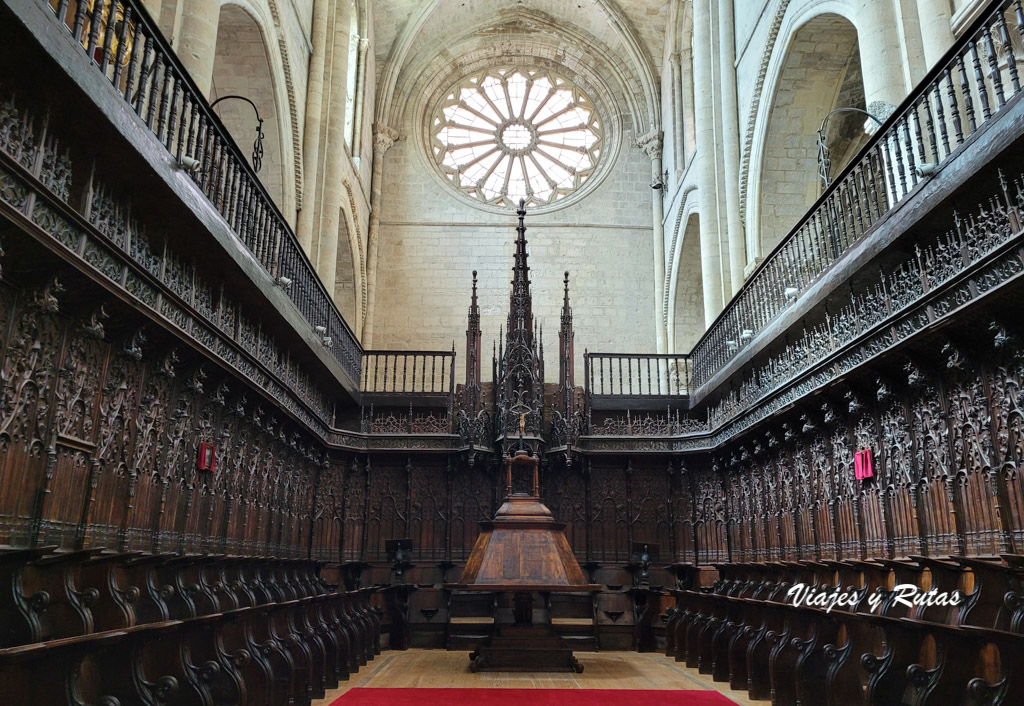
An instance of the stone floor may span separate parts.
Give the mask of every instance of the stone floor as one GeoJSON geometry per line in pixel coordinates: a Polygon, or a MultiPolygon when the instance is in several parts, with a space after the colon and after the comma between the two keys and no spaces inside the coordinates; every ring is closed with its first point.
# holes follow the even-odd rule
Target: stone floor
{"type": "Polygon", "coordinates": [[[617,652],[575,653],[585,667],[583,674],[567,673],[538,674],[493,672],[473,674],[469,670],[467,652],[413,649],[406,651],[385,651],[338,689],[328,691],[326,699],[314,701],[314,706],[325,706],[352,687],[510,688],[572,688],[716,690],[733,700],[739,706],[752,706],[756,703],[748,698],[746,693],[729,689],[727,684],[712,682],[709,675],[698,674],[695,669],[690,669],[661,654],[651,653],[617,652]]]}

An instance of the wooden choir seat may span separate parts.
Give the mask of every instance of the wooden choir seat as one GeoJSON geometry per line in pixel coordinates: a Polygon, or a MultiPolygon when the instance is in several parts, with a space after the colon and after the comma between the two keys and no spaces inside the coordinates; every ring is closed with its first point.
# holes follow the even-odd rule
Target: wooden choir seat
{"type": "Polygon", "coordinates": [[[750,698],[781,704],[832,704],[839,705],[904,704],[911,706],[957,704],[974,706],[1024,703],[1024,601],[1020,600],[1024,570],[1024,557],[1008,555],[998,558],[912,556],[902,559],[733,563],[716,565],[719,577],[711,588],[673,591],[676,602],[666,621],[666,654],[737,689],[747,690],[750,698]],[[795,606],[786,593],[800,582],[827,594],[837,586],[850,594],[850,604],[836,605],[829,611],[819,606],[795,606]],[[923,591],[962,592],[963,599],[957,606],[915,603],[907,607],[893,588],[908,583],[923,591]]]}
{"type": "Polygon", "coordinates": [[[592,593],[550,593],[546,601],[552,629],[571,644],[574,650],[593,651],[597,650],[597,623],[594,598],[592,593]]]}
{"type": "Polygon", "coordinates": [[[380,618],[369,602],[373,589],[341,591],[319,579],[316,561],[199,555],[116,553],[97,551],[59,552],[44,548],[0,550],[0,691],[10,703],[62,705],[73,692],[81,703],[125,706],[138,704],[267,706],[311,703],[380,652],[380,618]]]}
{"type": "Polygon", "coordinates": [[[497,609],[495,593],[472,591],[464,591],[450,590],[448,594],[448,605],[445,642],[448,650],[475,649],[479,643],[494,632],[494,618],[497,609]]]}

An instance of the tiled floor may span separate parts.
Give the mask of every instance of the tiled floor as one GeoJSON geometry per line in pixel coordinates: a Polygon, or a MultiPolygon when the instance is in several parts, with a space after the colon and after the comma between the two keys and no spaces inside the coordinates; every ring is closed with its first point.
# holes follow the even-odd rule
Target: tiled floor
{"type": "Polygon", "coordinates": [[[337,689],[329,691],[325,700],[314,701],[314,706],[326,706],[351,687],[368,687],[499,688],[503,687],[528,688],[673,689],[717,690],[741,706],[754,706],[755,702],[748,699],[746,693],[729,689],[727,684],[712,682],[709,675],[703,675],[661,654],[651,653],[617,652],[575,653],[585,667],[584,673],[513,673],[501,672],[471,673],[468,667],[468,652],[414,649],[407,651],[385,651],[337,689]]]}

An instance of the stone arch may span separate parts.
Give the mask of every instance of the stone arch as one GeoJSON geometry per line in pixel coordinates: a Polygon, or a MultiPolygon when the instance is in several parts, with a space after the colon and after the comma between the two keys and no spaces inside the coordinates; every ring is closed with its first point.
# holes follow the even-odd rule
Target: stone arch
{"type": "MultiPolygon", "coordinates": [[[[797,27],[789,36],[769,89],[771,101],[765,103],[757,142],[754,146],[751,163],[747,226],[755,254],[762,258],[794,227],[820,194],[822,189],[818,169],[817,131],[823,119],[836,107],[864,108],[864,89],[857,29],[847,18],[835,13],[817,14],[797,27]]],[[[830,117],[827,128],[828,144],[832,157],[832,174],[837,173],[868,138],[863,128],[865,116],[855,113],[841,113],[830,117]]]]}
{"type": "Polygon", "coordinates": [[[353,234],[349,216],[342,207],[339,220],[338,243],[336,270],[334,289],[334,301],[346,322],[357,332],[360,328],[359,261],[358,252],[353,250],[353,234]]]}
{"type": "Polygon", "coordinates": [[[705,331],[704,292],[702,275],[700,237],[700,220],[696,208],[692,208],[686,217],[680,245],[673,263],[672,283],[668,317],[670,323],[668,337],[669,350],[678,353],[689,353],[705,331]]]}
{"type": "MultiPolygon", "coordinates": [[[[284,68],[272,37],[272,21],[268,22],[247,5],[227,3],[221,6],[210,96],[211,103],[226,95],[241,95],[253,101],[263,119],[263,159],[259,176],[271,197],[288,220],[293,222],[295,211],[295,180],[293,170],[288,167],[295,160],[292,141],[285,138],[292,133],[290,102],[284,86],[284,68]]],[[[256,118],[251,106],[240,100],[226,100],[217,105],[215,110],[236,141],[244,156],[251,162],[256,130],[256,118]]]]}
{"type": "Polygon", "coordinates": [[[660,127],[659,86],[652,63],[631,25],[613,0],[594,0],[605,18],[602,22],[586,13],[572,15],[572,20],[516,5],[502,12],[496,26],[493,15],[461,9],[449,14],[443,11],[455,0],[427,0],[420,3],[403,26],[381,71],[376,109],[377,122],[390,125],[400,125],[406,97],[417,94],[413,84],[440,55],[444,64],[465,52],[465,42],[476,36],[483,44],[499,49],[504,42],[493,41],[508,28],[507,38],[511,39],[526,27],[531,40],[556,46],[561,60],[569,69],[578,62],[594,62],[593,56],[601,55],[602,73],[613,75],[629,88],[624,95],[628,113],[638,135],[660,127]],[[586,48],[579,55],[565,52],[566,42],[586,48]],[[601,28],[596,35],[576,23],[587,19],[592,20],[590,29],[601,28]],[[452,16],[466,19],[453,25],[452,16]],[[461,51],[455,48],[462,43],[461,51]]]}
{"type": "Polygon", "coordinates": [[[663,103],[669,107],[670,117],[666,122],[666,142],[670,143],[671,157],[677,176],[681,174],[688,164],[696,147],[695,116],[695,100],[693,78],[693,27],[692,6],[689,2],[672,6],[675,12],[671,26],[672,35],[666,47],[669,65],[665,78],[668,85],[663,91],[663,103]]]}

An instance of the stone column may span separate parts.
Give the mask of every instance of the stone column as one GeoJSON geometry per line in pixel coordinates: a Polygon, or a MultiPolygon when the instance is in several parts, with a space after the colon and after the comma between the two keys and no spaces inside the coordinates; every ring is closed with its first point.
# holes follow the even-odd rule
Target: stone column
{"type": "Polygon", "coordinates": [[[863,20],[857,28],[866,106],[880,101],[892,105],[898,105],[909,91],[903,79],[904,75],[902,68],[904,61],[900,45],[896,16],[892,0],[860,0],[858,14],[863,20]]]}
{"type": "Polygon", "coordinates": [[[312,53],[309,70],[303,138],[303,170],[304,198],[298,215],[296,234],[301,246],[311,256],[315,218],[319,199],[321,128],[325,78],[326,58],[330,48],[328,41],[328,28],[330,16],[331,0],[315,0],[311,33],[312,53]]]}
{"type": "Polygon", "coordinates": [[[352,156],[358,159],[362,153],[364,113],[366,85],[367,63],[367,56],[369,41],[369,9],[367,0],[359,0],[358,7],[358,29],[360,38],[357,53],[357,71],[355,103],[353,113],[353,127],[352,156]]]}
{"type": "Polygon", "coordinates": [[[723,308],[722,269],[719,245],[719,219],[715,170],[716,153],[712,81],[713,75],[711,60],[711,31],[710,0],[693,0],[694,30],[693,62],[694,70],[695,98],[696,143],[699,147],[699,158],[697,178],[698,186],[700,221],[701,268],[704,293],[704,307],[705,325],[710,325],[723,308]]]}
{"type": "Polygon", "coordinates": [[[917,8],[921,31],[926,70],[930,70],[952,45],[954,40],[951,29],[951,14],[948,0],[917,0],[917,8]]]}
{"type": "Polygon", "coordinates": [[[377,273],[377,265],[379,242],[379,215],[381,204],[383,164],[385,154],[399,138],[399,133],[386,125],[374,123],[373,158],[372,162],[370,215],[368,231],[367,264],[367,314],[363,324],[361,341],[364,348],[372,347],[377,273]]]}
{"type": "Polygon", "coordinates": [[[655,129],[640,137],[636,144],[651,158],[652,174],[652,202],[654,274],[654,312],[656,319],[656,349],[658,353],[666,353],[666,323],[664,314],[663,297],[665,282],[664,212],[663,199],[664,190],[662,161],[663,139],[663,131],[655,129]]]}
{"type": "Polygon", "coordinates": [[[162,0],[145,0],[142,5],[153,21],[160,27],[160,23],[162,8],[162,0]]]}
{"type": "Polygon", "coordinates": [[[681,125],[682,131],[680,139],[683,148],[682,165],[684,169],[695,150],[694,104],[692,48],[686,46],[681,53],[680,64],[681,125]]]}
{"type": "Polygon", "coordinates": [[[337,12],[333,28],[333,59],[328,77],[329,83],[324,90],[329,91],[323,168],[317,195],[321,202],[313,207],[319,209],[319,218],[314,221],[318,228],[311,236],[311,240],[318,238],[314,263],[318,274],[333,299],[335,284],[339,243],[340,211],[344,196],[343,173],[347,156],[345,136],[346,98],[346,83],[348,56],[348,18],[341,12],[337,12]]]}
{"type": "Polygon", "coordinates": [[[747,256],[744,229],[739,208],[739,138],[738,111],[736,90],[733,0],[719,0],[719,11],[718,22],[720,55],[719,60],[719,79],[721,102],[723,143],[719,146],[723,151],[726,209],[730,271],[730,295],[734,295],[743,284],[747,256]]]}
{"type": "Polygon", "coordinates": [[[677,174],[682,171],[685,161],[685,151],[683,121],[683,106],[681,68],[681,58],[679,52],[673,52],[670,57],[670,75],[669,80],[671,89],[672,101],[671,105],[672,123],[673,168],[677,174]]]}
{"type": "Polygon", "coordinates": [[[178,48],[178,56],[204,96],[209,96],[213,75],[220,9],[220,3],[212,0],[182,0],[182,15],[178,48]]]}

